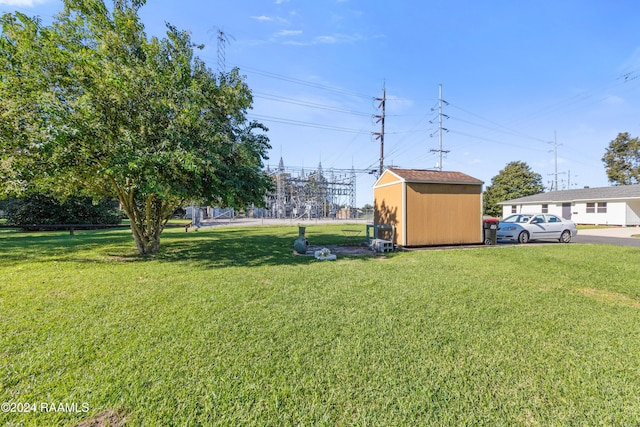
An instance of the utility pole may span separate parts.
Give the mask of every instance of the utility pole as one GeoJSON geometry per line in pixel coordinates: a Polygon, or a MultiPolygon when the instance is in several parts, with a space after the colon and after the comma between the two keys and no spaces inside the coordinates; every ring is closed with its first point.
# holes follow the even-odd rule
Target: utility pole
{"type": "Polygon", "coordinates": [[[442,109],[443,111],[443,103],[447,103],[442,99],[442,84],[439,84],[439,145],[439,149],[436,150],[431,148],[430,152],[435,152],[439,153],[438,171],[442,171],[442,163],[443,153],[449,153],[449,150],[443,150],[443,141],[442,143],[443,135],[443,131],[449,131],[443,127],[443,116],[448,118],[448,116],[444,115],[442,109]]]}
{"type": "Polygon", "coordinates": [[[381,115],[375,115],[376,123],[381,123],[381,131],[373,133],[377,139],[375,140],[380,139],[380,155],[379,164],[378,177],[380,177],[383,171],[384,165],[384,144],[385,122],[385,115],[386,93],[386,84],[383,85],[383,98],[375,98],[375,100],[380,101],[378,108],[381,108],[381,115]]]}
{"type": "Polygon", "coordinates": [[[551,185],[552,186],[551,191],[559,191],[558,182],[558,175],[560,174],[564,174],[564,172],[560,173],[558,171],[558,156],[557,152],[558,150],[558,146],[556,134],[556,132],[554,129],[554,139],[552,143],[554,147],[552,151],[554,154],[554,173],[548,175],[553,175],[554,179],[551,185]]]}
{"type": "MultiPolygon", "coordinates": [[[[571,172],[569,169],[567,173],[568,177],[568,189],[571,189],[571,172]]],[[[579,175],[574,175],[574,179],[575,178],[579,175]]],[[[576,185],[575,182],[574,185],[576,185]]]]}
{"type": "Polygon", "coordinates": [[[557,150],[557,139],[556,130],[554,130],[554,163],[555,171],[554,169],[555,177],[555,190],[558,191],[558,179],[557,150]]]}

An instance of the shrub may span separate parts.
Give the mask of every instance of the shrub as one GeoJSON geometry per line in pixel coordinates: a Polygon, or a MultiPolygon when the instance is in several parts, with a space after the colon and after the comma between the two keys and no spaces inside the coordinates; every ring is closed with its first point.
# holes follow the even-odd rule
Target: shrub
{"type": "Polygon", "coordinates": [[[25,197],[7,199],[6,204],[6,211],[7,223],[11,225],[41,224],[45,225],[54,224],[119,224],[123,218],[117,202],[110,200],[95,202],[90,197],[74,197],[61,201],[46,194],[33,194],[25,197]]]}

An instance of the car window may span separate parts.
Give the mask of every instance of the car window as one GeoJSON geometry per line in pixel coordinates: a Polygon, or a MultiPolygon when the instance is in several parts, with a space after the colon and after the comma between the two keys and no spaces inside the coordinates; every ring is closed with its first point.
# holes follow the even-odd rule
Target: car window
{"type": "Polygon", "coordinates": [[[515,223],[527,223],[531,219],[531,215],[525,215],[515,214],[517,215],[512,215],[503,219],[502,222],[515,223]]]}
{"type": "Polygon", "coordinates": [[[533,220],[532,223],[545,223],[546,221],[544,215],[536,215],[533,220]]]}
{"type": "Polygon", "coordinates": [[[561,221],[557,216],[549,215],[546,217],[548,218],[548,222],[551,223],[561,222],[561,221]]]}
{"type": "Polygon", "coordinates": [[[507,222],[511,223],[518,222],[518,220],[520,217],[520,215],[512,215],[508,217],[507,217],[502,220],[502,222],[507,222]]]}

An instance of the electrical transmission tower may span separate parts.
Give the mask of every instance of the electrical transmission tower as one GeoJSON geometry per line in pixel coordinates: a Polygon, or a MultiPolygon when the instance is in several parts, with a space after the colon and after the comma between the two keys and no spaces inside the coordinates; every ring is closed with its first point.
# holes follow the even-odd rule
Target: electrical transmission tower
{"type": "Polygon", "coordinates": [[[435,152],[439,153],[439,159],[437,167],[438,171],[442,171],[443,153],[449,153],[449,150],[443,150],[443,131],[447,131],[449,130],[443,127],[443,117],[449,118],[443,112],[443,103],[448,105],[448,102],[444,101],[442,97],[442,83],[439,86],[439,101],[438,103],[439,107],[439,111],[438,115],[439,119],[439,128],[438,132],[439,138],[439,149],[431,149],[430,152],[435,152]]]}
{"type": "Polygon", "coordinates": [[[224,73],[226,69],[226,63],[225,52],[226,44],[229,43],[229,38],[234,39],[234,38],[226,33],[220,28],[216,29],[217,35],[217,67],[219,73],[224,73]]]}
{"type": "Polygon", "coordinates": [[[356,217],[356,173],[354,167],[352,165],[348,188],[348,195],[349,205],[351,209],[350,215],[351,219],[356,217]]]}
{"type": "Polygon", "coordinates": [[[381,132],[374,132],[373,134],[376,140],[380,139],[380,156],[379,163],[378,178],[382,174],[384,166],[384,144],[385,122],[385,115],[386,93],[386,83],[383,87],[383,98],[375,98],[376,101],[380,101],[378,108],[382,109],[380,115],[375,115],[376,123],[381,123],[381,132]]]}

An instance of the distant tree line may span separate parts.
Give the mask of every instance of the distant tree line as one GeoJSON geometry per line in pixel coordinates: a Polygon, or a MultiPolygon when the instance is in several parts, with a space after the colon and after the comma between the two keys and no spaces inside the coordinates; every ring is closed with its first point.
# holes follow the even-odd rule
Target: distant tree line
{"type": "Polygon", "coordinates": [[[95,202],[90,197],[71,197],[65,200],[61,201],[50,195],[42,193],[38,193],[22,197],[10,197],[0,203],[0,209],[4,212],[7,224],[17,226],[34,224],[41,225],[64,224],[121,224],[123,214],[118,205],[118,201],[106,200],[95,202]]]}
{"type": "Polygon", "coordinates": [[[542,176],[531,169],[525,162],[519,161],[515,161],[507,164],[497,175],[493,177],[490,185],[486,188],[483,198],[483,211],[485,215],[494,216],[502,216],[502,208],[498,203],[504,201],[517,198],[524,197],[540,193],[544,191],[544,186],[542,182],[542,176]]]}
{"type": "Polygon", "coordinates": [[[640,183],[640,139],[636,137],[632,138],[629,133],[619,133],[615,139],[611,141],[602,159],[604,163],[609,182],[615,185],[623,185],[636,184],[640,183]]]}

